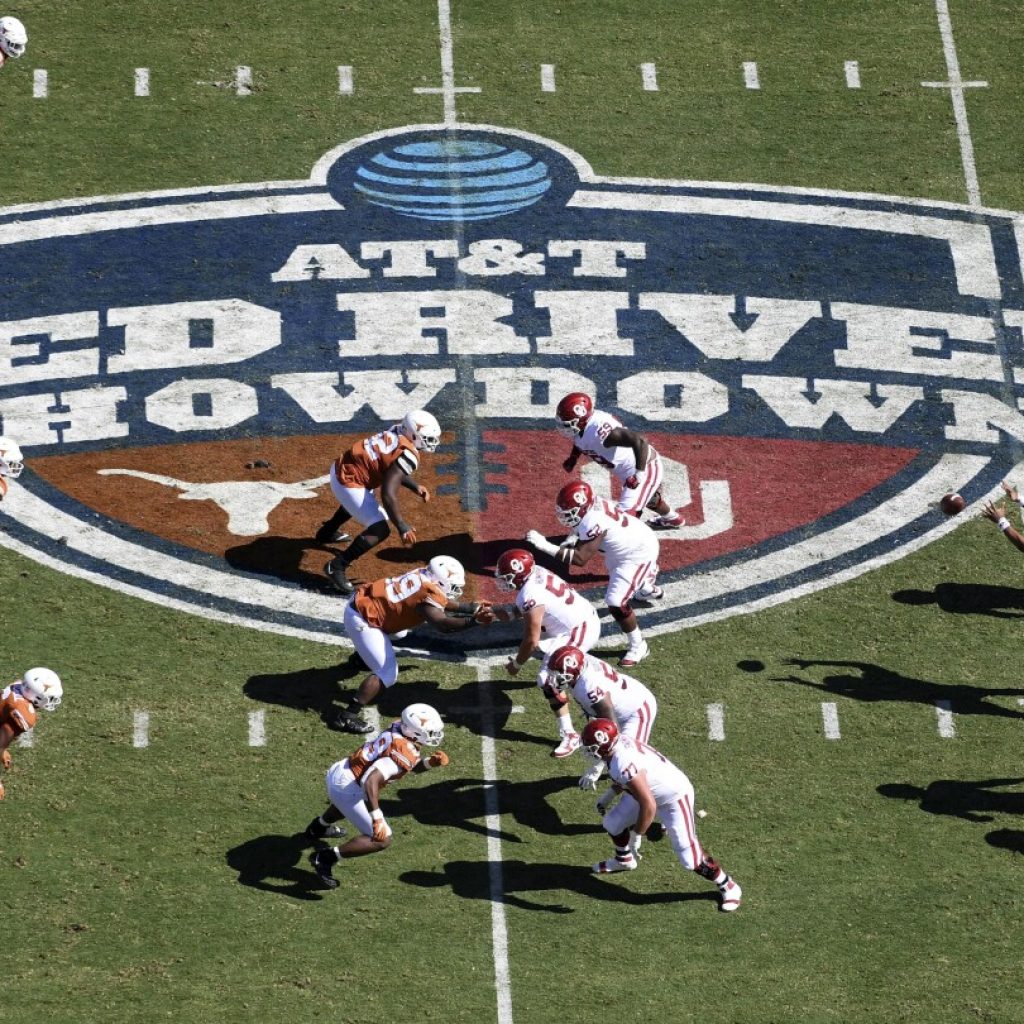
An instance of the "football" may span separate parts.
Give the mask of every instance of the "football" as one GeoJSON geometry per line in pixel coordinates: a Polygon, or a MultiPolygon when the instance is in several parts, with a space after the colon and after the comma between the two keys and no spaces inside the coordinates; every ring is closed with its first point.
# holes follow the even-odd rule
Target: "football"
{"type": "Polygon", "coordinates": [[[966,506],[966,501],[959,493],[947,493],[942,496],[939,504],[942,512],[948,516],[954,515],[962,511],[966,506]]]}

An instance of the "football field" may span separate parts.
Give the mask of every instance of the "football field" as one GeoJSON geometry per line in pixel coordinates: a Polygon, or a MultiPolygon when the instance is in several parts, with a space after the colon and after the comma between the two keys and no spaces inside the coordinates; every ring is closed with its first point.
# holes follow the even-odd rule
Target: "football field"
{"type": "MultiPolygon", "coordinates": [[[[6,684],[35,664],[60,672],[65,701],[13,747],[0,816],[5,1023],[400,1019],[534,1024],[638,1019],[722,1024],[1019,1021],[1024,690],[1019,674],[1024,558],[980,511],[993,498],[1021,525],[998,483],[1024,484],[1024,61],[1019,5],[990,0],[878,3],[552,1],[425,0],[268,3],[17,2],[1,11],[26,23],[28,52],[0,68],[0,431],[21,441],[27,469],[0,506],[0,603],[6,684]],[[661,535],[665,603],[637,607],[652,653],[633,671],[659,698],[653,743],[694,781],[702,843],[744,887],[738,913],[718,914],[715,887],[681,868],[667,842],[647,843],[637,872],[600,878],[589,867],[613,852],[576,758],[551,759],[557,731],[530,667],[513,680],[502,667],[519,640],[515,629],[409,636],[379,720],[425,700],[444,716],[449,767],[390,786],[381,803],[395,834],[389,851],[337,865],[338,890],[319,886],[301,830],[325,806],[324,771],[357,745],[325,722],[364,675],[341,626],[343,603],[323,582],[328,549],[309,540],[334,505],[323,475],[340,450],[422,404],[442,422],[443,446],[421,471],[434,503],[402,502],[421,539],[409,550],[392,539],[358,563],[362,580],[393,574],[446,552],[466,563],[470,596],[494,600],[495,557],[535,527],[551,537],[567,442],[554,432],[553,402],[578,387],[658,445],[686,526],[661,535]],[[401,160],[434,147],[527,165],[539,184],[470,196],[447,163],[443,183],[387,192],[401,160]],[[936,506],[943,491],[962,490],[969,508],[947,519],[936,506]]],[[[589,566],[572,577],[602,611],[601,654],[614,664],[625,646],[603,603],[604,571],[589,566]]]]}

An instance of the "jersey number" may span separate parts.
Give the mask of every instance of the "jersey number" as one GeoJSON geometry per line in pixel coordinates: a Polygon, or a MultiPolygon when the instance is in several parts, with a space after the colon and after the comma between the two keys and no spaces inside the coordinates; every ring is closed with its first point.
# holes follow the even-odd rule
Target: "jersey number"
{"type": "Polygon", "coordinates": [[[422,579],[419,570],[414,570],[397,577],[388,579],[385,590],[388,600],[392,603],[397,605],[417,592],[422,587],[422,579]]]}

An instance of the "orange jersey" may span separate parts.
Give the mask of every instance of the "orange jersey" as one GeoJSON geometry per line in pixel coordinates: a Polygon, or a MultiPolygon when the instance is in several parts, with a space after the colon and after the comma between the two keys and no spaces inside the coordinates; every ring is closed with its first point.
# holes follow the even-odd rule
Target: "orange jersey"
{"type": "Polygon", "coordinates": [[[424,621],[420,611],[421,606],[430,603],[443,610],[449,602],[440,585],[422,569],[415,569],[400,576],[378,580],[358,587],[353,600],[354,608],[368,624],[389,634],[412,628],[424,621]]]}
{"type": "Polygon", "coordinates": [[[418,454],[414,444],[395,426],[363,440],[344,453],[335,463],[335,473],[342,486],[372,490],[381,485],[386,469],[397,462],[404,474],[410,475],[418,468],[418,454]]]}
{"type": "Polygon", "coordinates": [[[6,494],[9,486],[5,477],[0,473],[0,499],[1,501],[6,494]]]}
{"type": "Polygon", "coordinates": [[[25,698],[8,687],[4,690],[0,699],[0,727],[7,726],[11,729],[14,735],[19,735],[30,730],[35,726],[37,718],[36,708],[25,698]]]}
{"type": "Polygon", "coordinates": [[[371,765],[383,758],[389,758],[398,769],[398,774],[391,776],[391,780],[397,780],[413,769],[420,759],[420,751],[416,743],[402,734],[400,730],[400,723],[396,720],[389,728],[364,744],[348,758],[349,767],[356,779],[361,783],[364,775],[371,765]]]}

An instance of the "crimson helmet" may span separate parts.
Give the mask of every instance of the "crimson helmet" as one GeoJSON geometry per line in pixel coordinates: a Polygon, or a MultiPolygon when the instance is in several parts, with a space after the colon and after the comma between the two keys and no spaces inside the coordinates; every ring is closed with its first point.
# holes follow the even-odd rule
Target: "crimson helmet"
{"type": "Polygon", "coordinates": [[[567,436],[572,437],[581,435],[594,410],[593,401],[587,394],[576,392],[567,395],[560,400],[556,409],[556,416],[559,425],[558,430],[567,436]]]}
{"type": "Polygon", "coordinates": [[[550,657],[548,663],[548,673],[551,680],[558,688],[563,690],[571,688],[578,680],[584,667],[586,659],[585,653],[577,647],[572,645],[564,645],[555,650],[550,657]]]}
{"type": "Polygon", "coordinates": [[[608,760],[619,738],[619,730],[615,722],[606,718],[597,718],[589,721],[583,730],[581,738],[581,745],[585,751],[593,756],[608,760]]]}
{"type": "Polygon", "coordinates": [[[595,500],[592,488],[585,481],[577,480],[564,485],[560,490],[556,498],[555,507],[556,516],[560,524],[569,527],[577,526],[592,506],[595,500]]]}
{"type": "Polygon", "coordinates": [[[514,548],[503,553],[498,559],[495,571],[495,576],[499,589],[508,592],[520,590],[534,569],[535,563],[533,555],[524,549],[514,548]]]}

